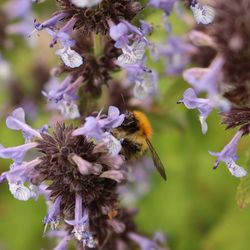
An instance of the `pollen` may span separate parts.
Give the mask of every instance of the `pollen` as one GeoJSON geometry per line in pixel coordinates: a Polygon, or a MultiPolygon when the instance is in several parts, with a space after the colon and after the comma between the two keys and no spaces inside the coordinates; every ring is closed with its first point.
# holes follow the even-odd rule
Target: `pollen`
{"type": "Polygon", "coordinates": [[[139,123],[140,130],[141,130],[144,135],[145,135],[147,139],[151,139],[152,135],[152,127],[150,122],[145,114],[139,111],[133,111],[133,113],[135,117],[139,123]]]}

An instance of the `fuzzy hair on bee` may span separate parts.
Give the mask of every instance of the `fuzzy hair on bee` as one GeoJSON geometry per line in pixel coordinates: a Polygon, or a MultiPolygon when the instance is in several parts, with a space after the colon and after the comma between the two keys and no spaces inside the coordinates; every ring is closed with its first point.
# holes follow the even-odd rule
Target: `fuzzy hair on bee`
{"type": "Polygon", "coordinates": [[[151,152],[152,158],[155,166],[160,174],[165,181],[167,178],[164,167],[158,155],[150,141],[152,137],[152,127],[149,120],[145,114],[139,111],[133,111],[125,113],[125,118],[122,124],[117,128],[112,130],[113,136],[120,140],[122,147],[121,153],[125,156],[127,160],[135,160],[139,158],[148,150],[151,152]]]}

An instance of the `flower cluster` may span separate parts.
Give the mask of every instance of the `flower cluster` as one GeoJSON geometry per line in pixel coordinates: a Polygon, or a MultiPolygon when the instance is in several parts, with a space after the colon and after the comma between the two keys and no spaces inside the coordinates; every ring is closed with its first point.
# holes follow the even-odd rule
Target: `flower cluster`
{"type": "Polygon", "coordinates": [[[50,70],[40,64],[33,64],[35,79],[37,84],[29,100],[10,71],[8,63],[0,56],[0,77],[5,80],[12,94],[9,107],[3,108],[8,114],[10,106],[16,109],[7,117],[6,124],[9,129],[21,131],[24,138],[24,144],[7,148],[0,144],[0,158],[13,160],[10,168],[0,175],[0,183],[7,182],[11,193],[18,200],[25,201],[43,196],[47,203],[48,211],[43,220],[44,226],[44,235],[58,238],[57,250],[66,250],[69,240],[75,244],[76,249],[121,250],[162,250],[166,249],[165,238],[159,232],[150,240],[139,233],[134,220],[137,210],[126,208],[126,204],[134,205],[139,198],[147,193],[150,187],[150,175],[152,162],[145,158],[134,159],[129,157],[130,151],[140,151],[142,155],[149,148],[152,152],[154,163],[161,163],[149,140],[146,131],[149,126],[144,116],[139,120],[128,110],[136,108],[150,110],[153,105],[155,97],[159,96],[158,82],[159,74],[148,62],[149,57],[154,62],[162,62],[163,74],[172,77],[181,76],[190,86],[176,103],[182,103],[187,109],[198,109],[202,133],[206,134],[208,130],[207,119],[211,112],[216,109],[227,129],[238,128],[231,141],[219,152],[208,152],[217,158],[214,164],[215,170],[222,161],[226,165],[231,174],[236,177],[243,177],[248,174],[245,169],[237,164],[237,146],[242,137],[250,134],[250,16],[248,12],[250,8],[250,0],[229,1],[219,0],[187,0],[183,1],[173,0],[56,0],[56,11],[47,20],[41,21],[33,17],[32,6],[45,1],[25,0],[10,0],[1,6],[0,37],[0,46],[4,48],[12,48],[12,41],[10,35],[19,34],[31,41],[32,36],[43,40],[42,30],[49,34],[48,49],[56,47],[55,54],[61,63],[50,70]],[[28,118],[35,118],[38,111],[41,97],[47,101],[51,126],[45,125],[38,129],[34,129],[26,122],[24,110],[28,110],[28,118]],[[187,35],[177,36],[170,21],[173,13],[193,29],[187,35]],[[150,24],[141,18],[148,15],[147,11],[157,9],[162,13],[162,25],[150,24]],[[162,41],[153,42],[150,35],[159,28],[165,32],[162,41]],[[143,141],[133,144],[128,155],[124,145],[129,132],[132,143],[138,138],[143,141]],[[127,126],[126,133],[121,129],[127,126]]]}
{"type": "Polygon", "coordinates": [[[33,23],[34,17],[32,11],[32,6],[33,2],[32,0],[28,1],[24,0],[10,0],[2,4],[0,10],[1,17],[0,26],[0,36],[1,38],[0,45],[4,47],[8,47],[8,48],[12,47],[12,42],[9,38],[9,36],[16,35],[20,35],[26,38],[27,42],[31,44],[31,41],[28,36],[29,36],[33,29],[33,23]]]}
{"type": "Polygon", "coordinates": [[[48,214],[44,217],[45,233],[48,227],[52,230],[47,234],[57,236],[61,239],[56,249],[64,249],[69,240],[75,240],[77,245],[91,249],[109,249],[112,245],[116,249],[120,249],[119,245],[122,244],[130,250],[134,242],[145,247],[153,246],[157,247],[157,243],[138,235],[133,219],[134,212],[120,207],[118,197],[118,185],[126,180],[127,169],[124,165],[124,157],[119,154],[120,144],[110,133],[112,129],[120,126],[124,119],[124,115],[119,113],[118,109],[110,106],[108,116],[88,116],[83,126],[78,128],[68,125],[57,123],[50,134],[47,126],[37,130],[30,127],[25,121],[25,115],[22,108],[17,109],[5,120],[8,128],[22,131],[26,142],[22,145],[9,148],[1,146],[0,153],[1,158],[8,158],[13,160],[9,171],[2,173],[0,180],[8,182],[10,192],[17,199],[24,201],[32,198],[37,199],[39,195],[44,195],[48,203],[48,214]],[[28,161],[24,160],[30,150],[36,151],[37,158],[28,161]]]}
{"type": "Polygon", "coordinates": [[[249,41],[250,32],[249,25],[249,17],[247,10],[250,6],[250,1],[237,1],[239,2],[230,1],[226,3],[223,1],[219,0],[211,3],[211,5],[215,14],[212,23],[202,29],[191,31],[189,36],[192,43],[201,49],[197,52],[196,58],[201,57],[204,61],[204,54],[199,52],[205,49],[208,51],[215,51],[206,58],[204,65],[209,64],[206,68],[195,67],[184,71],[183,78],[193,87],[185,91],[183,97],[179,102],[184,104],[188,109],[198,109],[203,133],[207,132],[207,128],[206,120],[208,116],[215,107],[222,116],[222,123],[226,124],[228,129],[238,127],[240,128],[228,145],[219,153],[210,153],[218,158],[214,166],[216,168],[221,160],[225,162],[230,172],[237,177],[241,177],[247,175],[246,171],[235,163],[237,158],[236,149],[238,143],[241,137],[248,134],[250,129],[249,102],[250,98],[249,93],[249,41]],[[201,93],[206,93],[207,98],[201,98],[197,95],[201,93]],[[229,16],[236,17],[232,20],[229,16]]]}
{"type": "MultiPolygon", "coordinates": [[[[100,96],[103,90],[103,85],[108,86],[110,89],[115,88],[113,78],[113,74],[122,70],[127,76],[127,81],[125,85],[130,86],[132,97],[138,100],[145,100],[157,94],[158,84],[158,78],[156,72],[146,66],[146,58],[145,54],[147,48],[152,48],[153,44],[149,41],[147,37],[152,31],[152,27],[144,21],[140,19],[140,26],[135,26],[131,21],[142,12],[144,6],[138,1],[107,1],[74,1],[58,1],[58,11],[49,19],[41,23],[35,22],[35,28],[37,31],[46,30],[52,38],[50,46],[53,47],[60,42],[61,46],[56,52],[64,64],[54,69],[52,73],[53,77],[49,82],[44,93],[50,103],[50,107],[60,110],[63,115],[67,118],[74,119],[91,111],[83,111],[78,109],[77,105],[89,95],[94,99],[100,96]],[[64,81],[59,80],[60,75],[64,75],[64,81]]],[[[168,47],[165,51],[164,49],[158,53],[164,53],[164,56],[173,58],[172,48],[168,47]]],[[[188,48],[180,49],[180,53],[189,53],[190,49],[186,46],[188,48]]],[[[124,83],[120,80],[116,80],[117,85],[124,86],[124,83]]],[[[176,47],[183,47],[175,42],[171,43],[176,47]]],[[[151,5],[155,6],[152,2],[151,5]]]]}

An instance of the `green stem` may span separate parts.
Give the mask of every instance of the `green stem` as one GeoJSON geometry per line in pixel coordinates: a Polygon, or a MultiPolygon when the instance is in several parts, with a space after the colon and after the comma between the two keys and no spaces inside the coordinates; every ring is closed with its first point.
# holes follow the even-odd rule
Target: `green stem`
{"type": "Polygon", "coordinates": [[[99,34],[93,34],[94,48],[94,53],[95,57],[99,57],[102,53],[102,36],[99,34]]]}

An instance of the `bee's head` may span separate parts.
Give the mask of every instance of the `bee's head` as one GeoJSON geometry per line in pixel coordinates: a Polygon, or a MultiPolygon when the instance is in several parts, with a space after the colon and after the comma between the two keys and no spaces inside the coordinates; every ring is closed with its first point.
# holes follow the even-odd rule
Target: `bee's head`
{"type": "Polygon", "coordinates": [[[151,139],[152,135],[152,128],[150,123],[146,115],[143,113],[139,111],[127,111],[125,114],[125,118],[120,128],[128,134],[139,132],[148,139],[151,139]]]}

